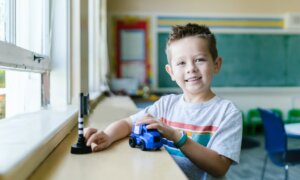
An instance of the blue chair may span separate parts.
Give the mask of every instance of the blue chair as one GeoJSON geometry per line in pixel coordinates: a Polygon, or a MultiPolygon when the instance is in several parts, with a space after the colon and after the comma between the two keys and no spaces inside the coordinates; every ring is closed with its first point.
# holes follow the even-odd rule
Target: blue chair
{"type": "Polygon", "coordinates": [[[264,162],[261,179],[263,179],[268,158],[269,157],[272,162],[276,165],[280,167],[284,167],[285,169],[285,179],[287,180],[288,178],[288,169],[289,165],[291,165],[300,164],[300,149],[295,149],[291,150],[287,149],[287,136],[284,128],[284,124],[282,119],[272,111],[259,108],[257,109],[260,113],[263,123],[264,132],[265,138],[265,149],[267,152],[264,162]]]}

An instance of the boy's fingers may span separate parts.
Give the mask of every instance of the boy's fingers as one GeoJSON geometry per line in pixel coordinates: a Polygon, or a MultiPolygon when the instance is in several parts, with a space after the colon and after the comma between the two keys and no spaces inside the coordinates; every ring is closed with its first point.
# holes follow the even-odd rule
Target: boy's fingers
{"type": "Polygon", "coordinates": [[[138,125],[143,124],[149,124],[154,123],[157,121],[152,118],[144,118],[139,120],[135,123],[138,125]]]}
{"type": "Polygon", "coordinates": [[[147,117],[154,117],[150,114],[148,113],[144,116],[147,117]]]}
{"type": "Polygon", "coordinates": [[[104,149],[105,149],[105,145],[102,143],[100,144],[94,144],[94,146],[92,146],[92,151],[95,152],[100,151],[104,149]]]}
{"type": "Polygon", "coordinates": [[[90,137],[89,137],[87,142],[86,145],[89,146],[94,142],[96,142],[98,138],[100,138],[97,133],[92,134],[90,137]]]}
{"type": "Polygon", "coordinates": [[[158,129],[159,128],[159,124],[158,123],[155,123],[147,125],[147,129],[158,129]]]}
{"type": "Polygon", "coordinates": [[[89,139],[91,135],[97,132],[97,129],[93,128],[85,128],[84,131],[84,135],[85,139],[89,139]]]}
{"type": "Polygon", "coordinates": [[[136,124],[138,125],[143,124],[148,124],[158,122],[156,120],[152,115],[148,114],[142,118],[138,120],[137,120],[136,124]]]}
{"type": "Polygon", "coordinates": [[[92,142],[91,147],[92,151],[94,152],[98,151],[97,144],[93,143],[92,142]]]}

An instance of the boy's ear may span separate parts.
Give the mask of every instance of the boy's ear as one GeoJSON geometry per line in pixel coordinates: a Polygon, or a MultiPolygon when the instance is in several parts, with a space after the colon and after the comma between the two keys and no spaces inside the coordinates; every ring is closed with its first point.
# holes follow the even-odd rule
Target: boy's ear
{"type": "Polygon", "coordinates": [[[221,57],[217,57],[214,63],[214,73],[216,74],[220,71],[222,64],[222,58],[221,57]]]}
{"type": "Polygon", "coordinates": [[[165,68],[167,72],[170,76],[173,81],[175,81],[173,73],[171,66],[172,65],[167,64],[165,67],[165,68]]]}

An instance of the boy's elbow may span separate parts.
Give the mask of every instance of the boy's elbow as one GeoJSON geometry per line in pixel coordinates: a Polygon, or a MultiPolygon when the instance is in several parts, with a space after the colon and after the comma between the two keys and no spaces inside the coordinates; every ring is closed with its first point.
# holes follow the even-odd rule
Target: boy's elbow
{"type": "Polygon", "coordinates": [[[227,159],[224,163],[224,164],[220,166],[212,173],[210,174],[216,178],[219,178],[224,177],[229,169],[230,166],[232,162],[231,160],[227,159]]]}
{"type": "Polygon", "coordinates": [[[225,176],[228,170],[229,169],[223,169],[225,170],[220,170],[213,173],[211,175],[216,178],[221,178],[225,176]]]}

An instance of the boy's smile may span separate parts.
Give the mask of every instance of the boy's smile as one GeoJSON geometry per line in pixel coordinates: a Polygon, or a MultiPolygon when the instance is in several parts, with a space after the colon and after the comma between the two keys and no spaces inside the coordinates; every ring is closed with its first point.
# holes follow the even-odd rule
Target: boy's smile
{"type": "Polygon", "coordinates": [[[210,53],[207,40],[194,36],[190,37],[186,37],[182,39],[172,42],[169,48],[170,60],[170,64],[166,65],[166,69],[169,74],[174,81],[178,84],[183,91],[186,98],[191,100],[197,97],[201,96],[203,101],[207,99],[212,93],[210,89],[212,78],[213,80],[213,75],[219,71],[221,63],[220,57],[213,61],[211,53],[210,53]]]}
{"type": "Polygon", "coordinates": [[[187,82],[192,82],[200,80],[202,77],[192,77],[185,80],[187,82]]]}

